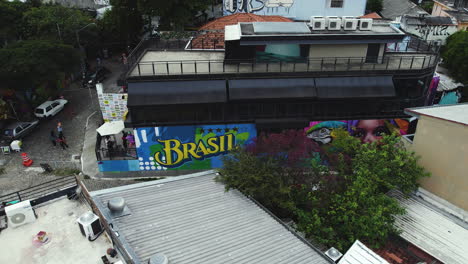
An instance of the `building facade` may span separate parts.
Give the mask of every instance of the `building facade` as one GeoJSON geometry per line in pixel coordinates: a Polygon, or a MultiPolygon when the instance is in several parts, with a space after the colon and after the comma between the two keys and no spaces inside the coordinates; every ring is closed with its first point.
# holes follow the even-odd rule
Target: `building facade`
{"type": "Polygon", "coordinates": [[[236,13],[251,13],[259,15],[277,15],[282,16],[296,20],[309,20],[311,16],[361,16],[365,14],[366,0],[223,0],[223,9],[224,15],[228,15],[236,13]]]}
{"type": "Polygon", "coordinates": [[[443,16],[450,17],[456,20],[458,25],[458,30],[468,30],[468,0],[433,0],[434,4],[432,12],[432,16],[443,16]]]}
{"type": "Polygon", "coordinates": [[[104,171],[133,171],[186,169],[191,170],[207,169],[221,166],[221,156],[234,146],[248,144],[258,133],[294,129],[306,129],[312,121],[334,120],[389,119],[405,117],[404,108],[424,105],[427,100],[435,68],[438,61],[438,46],[418,39],[404,40],[407,36],[403,32],[387,23],[356,19],[346,20],[336,19],[332,21],[311,21],[319,23],[287,22],[243,22],[225,27],[223,49],[192,49],[192,41],[175,43],[159,40],[145,40],[137,59],[130,59],[126,80],[128,87],[128,114],[125,122],[127,129],[132,129],[134,138],[135,158],[119,162],[123,165],[117,169],[113,164],[118,162],[101,159],[100,168],[104,171]]]}

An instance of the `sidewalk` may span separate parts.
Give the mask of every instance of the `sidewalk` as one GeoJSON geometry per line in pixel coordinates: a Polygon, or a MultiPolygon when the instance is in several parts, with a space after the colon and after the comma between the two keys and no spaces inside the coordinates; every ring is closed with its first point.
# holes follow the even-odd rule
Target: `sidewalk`
{"type": "Polygon", "coordinates": [[[88,176],[92,178],[97,178],[103,175],[99,172],[95,150],[96,144],[96,130],[98,127],[98,123],[100,120],[100,111],[96,111],[88,117],[87,122],[85,126],[85,133],[82,153],[81,156],[81,162],[82,170],[83,174],[88,176]]]}

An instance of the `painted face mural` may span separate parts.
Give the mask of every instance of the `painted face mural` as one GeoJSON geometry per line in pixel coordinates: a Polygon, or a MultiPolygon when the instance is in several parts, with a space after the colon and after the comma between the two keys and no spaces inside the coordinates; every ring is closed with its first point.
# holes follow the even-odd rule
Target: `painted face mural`
{"type": "Polygon", "coordinates": [[[394,119],[390,120],[378,119],[372,120],[352,120],[330,121],[311,121],[309,127],[305,128],[306,133],[308,137],[321,144],[327,144],[333,141],[333,129],[341,128],[347,130],[351,135],[360,139],[364,143],[370,143],[381,139],[385,134],[389,134],[396,132],[401,135],[407,134],[409,125],[409,121],[404,119],[394,119]]]}
{"type": "Polygon", "coordinates": [[[256,137],[256,129],[254,124],[235,124],[231,125],[213,125],[191,126],[138,128],[135,131],[135,139],[140,166],[140,170],[195,169],[207,169],[221,167],[222,165],[221,156],[237,146],[248,144],[256,137]]]}

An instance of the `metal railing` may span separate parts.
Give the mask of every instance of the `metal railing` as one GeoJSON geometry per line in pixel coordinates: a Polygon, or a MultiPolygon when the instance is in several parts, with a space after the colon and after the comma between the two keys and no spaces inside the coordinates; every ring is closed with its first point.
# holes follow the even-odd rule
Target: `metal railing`
{"type": "Polygon", "coordinates": [[[102,148],[97,149],[97,158],[98,156],[100,161],[105,160],[119,160],[134,159],[138,159],[137,155],[136,148],[123,148],[122,146],[118,146],[115,148],[111,149],[100,147],[102,148]]]}
{"type": "Polygon", "coordinates": [[[341,71],[352,72],[377,71],[399,71],[431,69],[437,65],[439,58],[437,54],[419,54],[421,55],[394,53],[396,54],[388,54],[382,57],[332,57],[308,59],[302,61],[296,62],[272,61],[268,62],[255,60],[191,60],[169,61],[150,61],[137,63],[133,69],[129,72],[129,76],[153,76],[176,75],[228,74],[269,73],[293,73],[316,72],[337,72],[341,71]]]}
{"type": "MultiPolygon", "coordinates": [[[[55,180],[50,181],[34,186],[21,190],[4,195],[0,196],[0,202],[4,203],[15,202],[19,202],[27,200],[30,200],[32,206],[34,206],[59,197],[73,192],[77,185],[75,177],[72,176],[68,177],[61,177],[55,180]]],[[[0,208],[0,215],[4,215],[4,211],[3,208],[0,208]]]]}

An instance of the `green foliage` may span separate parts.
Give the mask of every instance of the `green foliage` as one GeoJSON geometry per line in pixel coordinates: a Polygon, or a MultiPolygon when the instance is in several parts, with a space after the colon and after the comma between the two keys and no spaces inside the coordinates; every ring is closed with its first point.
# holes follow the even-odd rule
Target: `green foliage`
{"type": "Polygon", "coordinates": [[[468,31],[458,31],[447,38],[446,45],[442,54],[444,61],[445,65],[452,75],[456,80],[465,84],[468,84],[468,31]]]}
{"type": "MultiPolygon", "coordinates": [[[[39,7],[30,9],[23,14],[23,23],[24,31],[23,35],[28,39],[46,39],[60,41],[71,45],[77,43],[76,35],[76,31],[93,22],[91,18],[80,10],[69,8],[59,5],[43,5],[39,7]]],[[[94,39],[96,39],[96,27],[89,26],[79,32],[80,43],[85,43],[90,42],[94,39]]]]}
{"type": "Polygon", "coordinates": [[[142,14],[149,16],[160,16],[164,24],[171,25],[171,24],[175,27],[180,27],[184,25],[188,22],[198,13],[205,10],[208,6],[214,2],[211,0],[179,0],[175,1],[159,0],[137,0],[139,9],[142,14]]]}
{"type": "Polygon", "coordinates": [[[23,90],[51,82],[55,88],[56,80],[63,78],[64,73],[71,73],[79,61],[79,56],[76,50],[71,46],[58,43],[46,40],[26,40],[10,45],[6,48],[0,49],[0,60],[4,63],[0,70],[0,78],[4,80],[3,85],[12,88],[23,90]]]}
{"type": "Polygon", "coordinates": [[[395,135],[388,135],[378,142],[363,144],[343,131],[336,131],[336,138],[333,142],[333,151],[339,150],[341,152],[330,152],[326,155],[331,166],[327,167],[316,163],[311,164],[318,169],[323,176],[322,181],[310,191],[303,188],[293,194],[294,197],[308,197],[300,204],[296,204],[296,211],[298,227],[308,235],[314,237],[318,242],[345,250],[357,239],[375,247],[382,245],[390,234],[399,233],[393,224],[395,215],[403,214],[404,210],[400,207],[396,201],[384,194],[390,190],[398,189],[407,195],[418,187],[417,182],[420,178],[428,176],[424,169],[417,164],[417,159],[413,153],[406,150],[400,143],[399,137],[395,135]]]}
{"type": "Polygon", "coordinates": [[[383,8],[383,1],[381,0],[367,0],[366,10],[373,12],[381,12],[383,8]]]}
{"type": "Polygon", "coordinates": [[[434,2],[432,1],[428,1],[430,2],[426,2],[421,5],[421,6],[424,10],[430,14],[432,13],[432,8],[433,10],[434,2]]]}
{"type": "Polygon", "coordinates": [[[104,17],[97,21],[102,42],[125,42],[129,44],[139,37],[142,32],[143,23],[142,16],[137,7],[137,2],[133,0],[111,0],[112,9],[104,14],[104,17]]]}
{"type": "Polygon", "coordinates": [[[290,181],[286,175],[282,171],[283,163],[274,157],[266,155],[258,157],[242,148],[237,148],[230,153],[230,155],[223,157],[223,166],[217,179],[225,184],[226,191],[235,188],[247,195],[252,197],[268,208],[277,213],[281,214],[292,206],[289,196],[291,190],[290,185],[290,181]]]}

